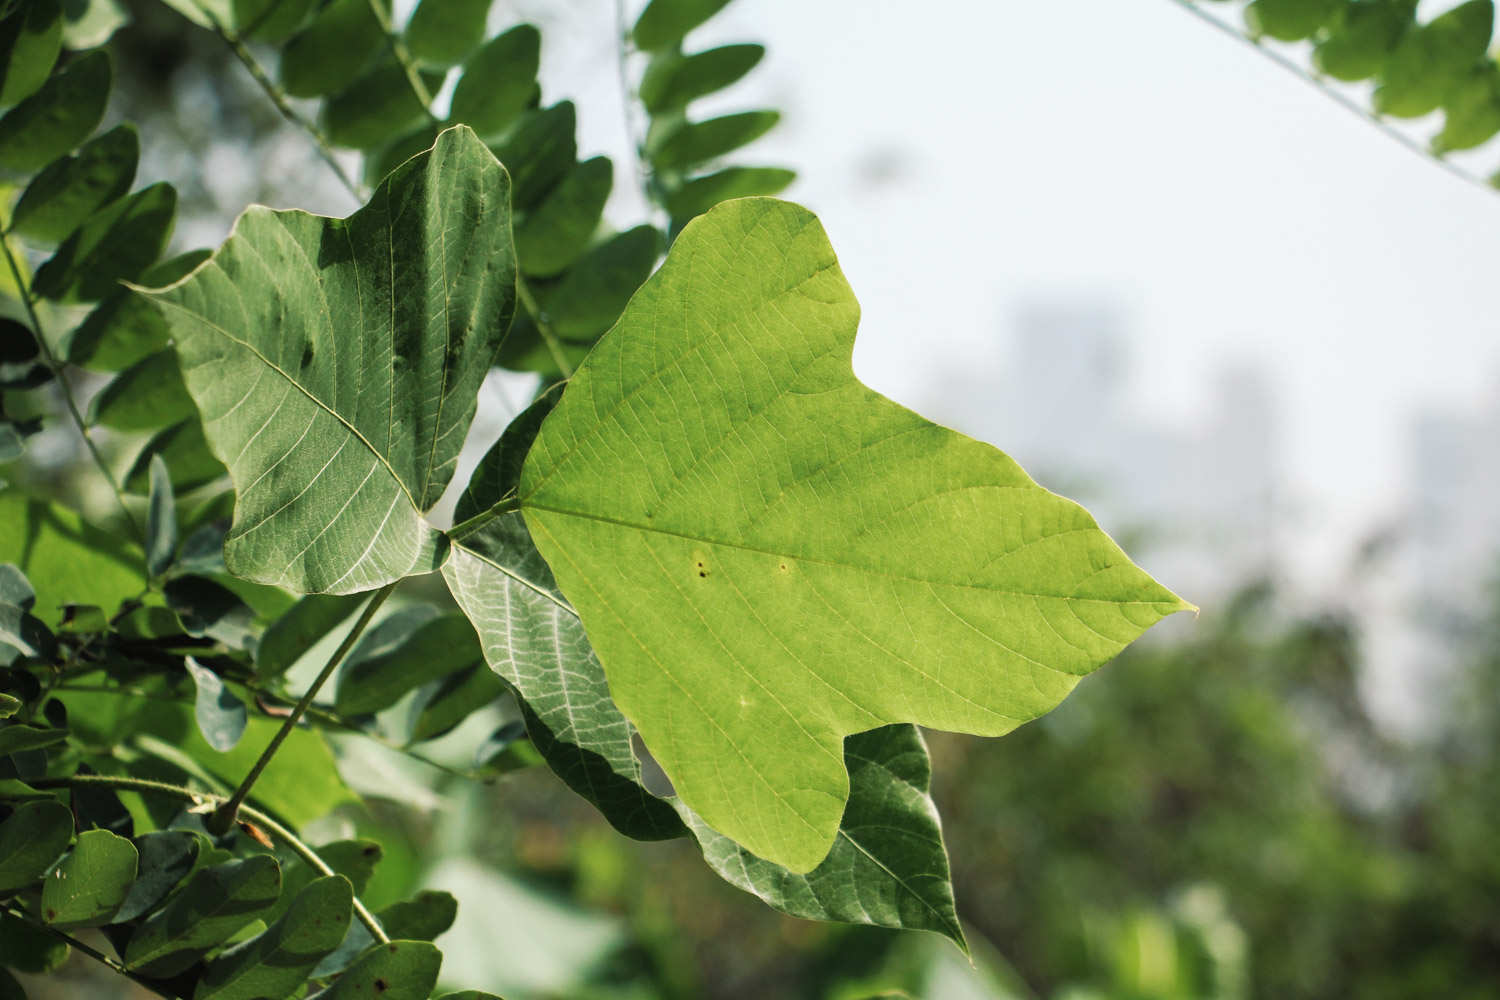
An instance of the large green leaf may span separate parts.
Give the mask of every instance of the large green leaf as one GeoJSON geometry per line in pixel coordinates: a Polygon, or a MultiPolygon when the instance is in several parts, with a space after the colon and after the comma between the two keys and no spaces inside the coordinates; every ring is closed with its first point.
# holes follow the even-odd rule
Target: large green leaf
{"type": "Polygon", "coordinates": [[[446,488],[476,404],[478,386],[499,348],[513,307],[515,266],[510,239],[508,180],[504,170],[472,132],[462,127],[444,131],[431,151],[408,161],[381,184],[370,202],[346,221],[252,207],[214,257],[182,281],[151,294],[168,318],[189,390],[201,411],[209,444],[229,468],[237,492],[234,523],[225,541],[225,566],[237,576],[302,592],[354,593],[436,568],[441,561],[442,537],[422,518],[446,488]]]}
{"type": "Polygon", "coordinates": [[[0,826],[0,898],[34,884],[58,859],[66,849],[73,832],[73,818],[68,808],[53,800],[24,802],[0,826]]]}
{"type": "Polygon", "coordinates": [[[131,841],[105,830],[96,829],[81,832],[72,851],[45,880],[42,897],[42,916],[47,923],[61,927],[97,926],[109,922],[124,901],[137,874],[138,853],[131,841]]]}
{"type": "Polygon", "coordinates": [[[110,89],[111,69],[109,58],[102,50],[83,55],[51,78],[37,91],[0,118],[0,167],[26,173],[38,170],[57,157],[72,149],[92,132],[101,120],[110,89]]]}
{"type": "Polygon", "coordinates": [[[201,868],[163,908],[154,912],[133,932],[122,953],[127,967],[158,978],[182,973],[210,949],[223,942],[274,904],[280,892],[280,874],[276,859],[266,854],[201,868]]]}
{"type": "Polygon", "coordinates": [[[31,0],[0,21],[0,107],[10,106],[30,96],[46,81],[61,50],[63,20],[58,0],[31,0]]]}
{"type": "Polygon", "coordinates": [[[225,951],[208,965],[194,995],[195,1000],[257,1000],[268,997],[285,997],[294,994],[320,960],[339,946],[349,922],[352,902],[352,886],[343,876],[335,875],[315,880],[298,892],[286,913],[262,933],[225,951]]]}
{"type": "MultiPolygon", "coordinates": [[[[326,136],[333,144],[363,150],[369,150],[384,145],[427,117],[428,110],[414,93],[405,68],[391,56],[379,60],[344,90],[326,100],[320,117],[326,136]]],[[[442,74],[422,73],[428,92],[435,92],[442,84],[442,74]]]]}
{"type": "Polygon", "coordinates": [[[1040,488],[1004,453],[925,420],[858,382],[850,365],[858,308],[820,225],[806,209],[766,198],[724,203],[686,227],[665,263],[579,369],[527,455],[517,497],[536,545],[584,622],[617,704],[636,725],[689,808],[754,853],[796,872],[808,872],[828,855],[848,796],[843,737],[897,721],[996,736],[1051,709],[1087,674],[1166,615],[1191,607],[1138,569],[1080,506],[1040,488]]]}

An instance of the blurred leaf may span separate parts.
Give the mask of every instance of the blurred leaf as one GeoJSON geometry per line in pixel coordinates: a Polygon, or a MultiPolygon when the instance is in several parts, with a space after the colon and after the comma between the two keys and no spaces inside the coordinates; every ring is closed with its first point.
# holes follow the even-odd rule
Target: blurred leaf
{"type": "Polygon", "coordinates": [[[206,952],[225,941],[275,903],[280,891],[280,873],[276,860],[268,855],[255,855],[248,858],[202,868],[195,872],[181,891],[143,921],[133,933],[123,951],[124,963],[133,970],[158,979],[185,971],[206,952]]]}
{"type": "Polygon", "coordinates": [[[557,182],[572,169],[577,153],[575,134],[576,123],[574,105],[569,101],[564,101],[545,109],[527,112],[503,141],[492,149],[510,173],[513,203],[517,209],[529,209],[548,193],[557,182]]]}
{"type": "Polygon", "coordinates": [[[73,820],[70,810],[51,799],[22,803],[0,826],[0,897],[8,896],[37,882],[64,853],[73,834],[73,820]]]}
{"type": "Polygon", "coordinates": [[[180,831],[156,831],[136,837],[133,841],[139,857],[139,873],[114,916],[114,922],[122,923],[136,919],[156,908],[178,884],[193,870],[199,854],[200,844],[196,834],[180,831]]]}
{"type": "Polygon", "coordinates": [[[363,1000],[377,996],[382,1000],[427,1000],[436,983],[442,957],[437,948],[426,942],[392,940],[389,944],[374,944],[328,988],[311,995],[307,1000],[363,1000]]]}
{"type": "Polygon", "coordinates": [[[1245,10],[1246,23],[1253,35],[1264,34],[1285,41],[1297,41],[1310,37],[1337,15],[1348,0],[1254,0],[1245,10]]]}
{"type": "Polygon", "coordinates": [[[557,335],[567,340],[592,342],[618,319],[631,297],[650,274],[663,249],[662,233],[648,225],[643,225],[617,235],[591,249],[561,278],[534,286],[533,293],[545,319],[557,335]]]}
{"type": "Polygon", "coordinates": [[[689,31],[708,20],[727,4],[728,0],[651,0],[634,25],[631,36],[636,46],[646,52],[668,47],[681,41],[689,31]]]}
{"type": "Polygon", "coordinates": [[[639,96],[646,109],[654,115],[684,107],[693,100],[727,87],[739,80],[758,64],[765,52],[764,46],[756,44],[733,44],[689,55],[667,51],[653,58],[640,83],[639,96]]]}
{"type": "Polygon", "coordinates": [[[44,974],[54,972],[66,962],[70,952],[69,946],[50,931],[0,910],[0,967],[7,967],[23,973],[44,974]]]}
{"type": "MultiPolygon", "coordinates": [[[[531,24],[520,24],[492,39],[467,60],[454,91],[450,108],[450,120],[468,125],[483,138],[492,138],[501,134],[529,105],[536,88],[536,78],[539,66],[541,35],[531,24]]],[[[508,170],[512,169],[509,162],[503,161],[508,170]]]]}
{"type": "Polygon", "coordinates": [[[0,22],[0,108],[13,105],[33,94],[48,78],[61,50],[63,20],[58,0],[31,0],[0,22]]]}
{"type": "Polygon", "coordinates": [[[159,0],[199,26],[213,30],[219,26],[227,30],[234,26],[233,0],[159,0]]]}
{"type": "Polygon", "coordinates": [[[352,892],[349,882],[336,874],[313,881],[297,893],[286,913],[264,932],[225,951],[209,964],[194,995],[195,1000],[260,1000],[267,997],[288,997],[297,991],[320,960],[337,947],[350,920],[352,892]]]}
{"type": "Polygon", "coordinates": [[[15,489],[0,491],[0,562],[15,563],[36,589],[35,614],[44,621],[58,622],[63,605],[74,603],[97,605],[112,613],[124,601],[145,592],[144,558],[138,549],[119,534],[105,531],[84,523],[78,514],[61,506],[29,498],[15,489]]]}
{"type": "Polygon", "coordinates": [[[1452,89],[1470,73],[1488,48],[1493,28],[1494,9],[1492,0],[1469,0],[1426,24],[1409,31],[1386,63],[1374,95],[1374,105],[1377,112],[1398,117],[1418,117],[1439,107],[1452,89]]]}
{"type": "Polygon", "coordinates": [[[265,680],[279,677],[321,638],[345,620],[368,598],[363,594],[350,595],[308,595],[299,600],[291,610],[271,624],[262,636],[255,651],[257,675],[265,680]]]}
{"type": "Polygon", "coordinates": [[[429,684],[430,690],[421,692],[414,706],[414,717],[408,742],[415,743],[435,738],[446,733],[474,712],[486,707],[507,690],[504,684],[482,661],[474,666],[429,684]]]}
{"type": "Polygon", "coordinates": [[[400,940],[432,941],[451,927],[456,917],[458,902],[452,894],[441,890],[423,890],[410,899],[395,903],[379,911],[377,919],[390,938],[400,940]]]}
{"type": "MultiPolygon", "coordinates": [[[[13,717],[25,704],[18,698],[10,694],[0,693],[0,719],[7,719],[13,717]]],[[[9,798],[1,791],[0,797],[9,798]]]]}
{"type": "Polygon", "coordinates": [[[559,274],[574,264],[587,248],[599,225],[612,185],[612,165],[608,158],[600,156],[575,164],[557,185],[516,225],[514,238],[521,269],[528,275],[544,278],[559,274]]]}
{"type": "Polygon", "coordinates": [[[33,331],[21,322],[5,317],[0,317],[0,387],[28,387],[33,383],[35,369],[42,367],[39,346],[33,331]]]}
{"type": "Polygon", "coordinates": [[[54,160],[30,182],[15,207],[12,219],[12,231],[32,241],[52,246],[60,243],[97,210],[123,196],[129,189],[136,171],[139,154],[139,138],[133,125],[121,124],[84,144],[79,150],[54,160]]]}
{"type": "MultiPolygon", "coordinates": [[[[235,592],[206,577],[192,576],[178,576],[168,581],[163,589],[166,603],[178,617],[188,634],[195,636],[207,636],[236,649],[248,649],[254,637],[254,612],[235,592]]],[[[200,707],[203,691],[200,683],[200,707]]],[[[215,746],[221,750],[228,748],[215,746]]]]}
{"type": "Polygon", "coordinates": [[[300,592],[358,592],[432,569],[440,562],[442,538],[421,516],[441,498],[475,409],[479,384],[503,338],[515,295],[505,172],[469,130],[456,127],[441,134],[432,152],[409,162],[385,181],[368,204],[345,221],[252,207],[211,262],[182,283],[153,294],[168,316],[185,377],[218,452],[234,458],[235,520],[225,544],[225,564],[235,576],[300,592]],[[282,389],[256,392],[264,379],[282,389]],[[441,309],[427,295],[441,289],[441,309]]]}
{"type": "MultiPolygon", "coordinates": [[[[67,355],[70,362],[94,371],[118,371],[161,351],[168,344],[168,332],[165,320],[150,299],[121,287],[112,292],[100,302],[73,333],[68,343],[67,355]]],[[[143,273],[139,279],[140,284],[153,288],[170,284],[185,276],[210,256],[209,250],[194,250],[158,263],[143,273]]]]}
{"type": "Polygon", "coordinates": [[[690,179],[666,195],[665,207],[679,226],[724,201],[735,198],[778,194],[796,178],[795,172],[784,168],[733,166],[714,173],[690,179]]]}
{"type": "MultiPolygon", "coordinates": [[[[379,23],[370,9],[370,0],[331,0],[307,27],[287,42],[282,51],[280,70],[283,87],[293,97],[314,97],[340,90],[353,81],[383,47],[384,37],[379,23]]],[[[389,0],[378,0],[382,4],[389,17],[389,0]]]]}
{"type": "Polygon", "coordinates": [[[1487,141],[1500,131],[1500,64],[1487,60],[1450,92],[1444,103],[1445,121],[1443,131],[1433,139],[1433,149],[1440,154],[1474,148],[1487,141]]]}
{"type": "Polygon", "coordinates": [[[0,563],[0,665],[9,665],[18,655],[35,656],[38,652],[27,639],[24,623],[35,603],[35,593],[25,576],[15,565],[0,563]]]}
{"type": "MultiPolygon", "coordinates": [[[[326,135],[334,145],[368,151],[383,145],[426,118],[429,110],[417,99],[404,69],[392,55],[381,59],[345,89],[324,101],[320,119],[326,135]]],[[[423,73],[422,77],[430,94],[442,85],[442,74],[423,73]]]]}
{"type": "Polygon", "coordinates": [[[109,58],[103,51],[93,51],[80,56],[59,73],[52,75],[40,89],[0,118],[0,167],[25,174],[37,171],[84,140],[100,123],[109,94],[112,74],[109,58]]]}
{"type": "Polygon", "coordinates": [[[123,486],[129,492],[144,493],[149,489],[149,469],[152,458],[159,455],[167,464],[174,490],[185,493],[225,475],[224,467],[210,450],[200,421],[196,416],[168,427],[152,436],[141,449],[125,476],[123,486]]]}
{"type": "Polygon", "coordinates": [[[459,63],[483,41],[487,16],[492,0],[423,0],[414,11],[405,32],[407,47],[415,59],[432,66],[446,67],[459,63]]]}
{"type": "Polygon", "coordinates": [[[129,15],[119,0],[64,0],[63,5],[65,19],[64,34],[64,46],[71,50],[87,49],[102,45],[109,40],[116,30],[131,21],[129,15]]]}
{"type": "Polygon", "coordinates": [[[89,415],[90,422],[121,431],[146,431],[176,424],[196,415],[196,410],[183,382],[175,354],[170,348],[156,353],[121,372],[96,395],[90,404],[89,415]]]}
{"type": "Polygon", "coordinates": [[[137,874],[138,854],[130,841],[107,831],[95,829],[80,833],[73,849],[45,880],[42,896],[42,915],[47,923],[62,928],[89,927],[107,923],[124,900],[137,874]]]}
{"type": "Polygon", "coordinates": [[[648,155],[655,168],[662,170],[685,170],[732,151],[751,142],[771,129],[781,119],[778,111],[752,111],[718,117],[699,122],[688,122],[667,134],[648,150],[648,155]]]}
{"type": "Polygon", "coordinates": [[[159,455],[152,458],[150,469],[150,491],[148,503],[146,532],[147,544],[147,570],[150,577],[158,577],[171,565],[177,544],[177,534],[175,502],[168,472],[164,463],[159,455]]]}
{"type": "Polygon", "coordinates": [[[211,747],[221,752],[227,752],[235,746],[243,735],[247,722],[247,710],[243,702],[226,687],[218,675],[189,656],[184,658],[184,664],[192,677],[196,688],[195,715],[200,732],[211,747]]]}
{"type": "MultiPolygon", "coordinates": [[[[335,709],[342,715],[350,717],[376,713],[396,703],[406,693],[426,683],[443,678],[482,661],[483,657],[473,627],[463,615],[455,613],[440,616],[416,626],[396,643],[376,652],[361,649],[355,651],[341,669],[336,686],[335,709]]],[[[382,623],[390,623],[396,615],[382,623]]]]}
{"type": "Polygon", "coordinates": [[[64,241],[55,254],[38,269],[32,288],[38,295],[60,302],[96,302],[117,289],[119,282],[135,280],[155,262],[167,245],[175,219],[177,196],[173,186],[159,182],[119,200],[94,213],[64,241]]]}
{"type": "Polygon", "coordinates": [[[241,37],[274,44],[284,41],[299,28],[319,5],[318,0],[233,0],[233,24],[237,33],[241,37]]]}
{"type": "Polygon", "coordinates": [[[1346,5],[1344,16],[1318,41],[1313,54],[1313,62],[1320,72],[1345,81],[1363,80],[1378,75],[1413,21],[1415,6],[1410,0],[1368,0],[1346,5]]]}
{"type": "MultiPolygon", "coordinates": [[[[339,775],[335,761],[322,735],[313,729],[298,728],[288,735],[252,792],[251,800],[297,828],[322,817],[341,805],[358,801],[339,775]]],[[[206,769],[231,787],[241,780],[279,729],[282,720],[250,716],[243,738],[227,754],[212,750],[193,725],[190,734],[183,741],[183,748],[206,769]]],[[[185,710],[183,706],[171,706],[175,710],[185,710]]]]}
{"type": "Polygon", "coordinates": [[[40,749],[56,745],[65,741],[67,736],[67,730],[56,728],[49,728],[17,723],[0,726],[0,757],[27,750],[40,749]]]}
{"type": "MultiPolygon", "coordinates": [[[[71,804],[75,817],[75,826],[77,830],[101,829],[127,839],[134,837],[134,817],[122,801],[116,789],[100,785],[75,785],[70,791],[71,804]]],[[[87,764],[79,764],[76,773],[82,776],[98,773],[87,764]]]]}

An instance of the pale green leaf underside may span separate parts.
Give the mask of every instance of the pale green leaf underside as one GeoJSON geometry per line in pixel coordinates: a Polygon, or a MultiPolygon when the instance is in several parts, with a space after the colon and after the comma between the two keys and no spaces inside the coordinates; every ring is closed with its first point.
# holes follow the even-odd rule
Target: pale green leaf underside
{"type": "Polygon", "coordinates": [[[443,132],[433,149],[413,158],[383,181],[368,204],[345,221],[254,207],[242,216],[224,247],[182,281],[151,294],[169,321],[188,388],[201,412],[209,445],[228,468],[236,489],[235,518],[225,544],[226,567],[238,576],[303,592],[353,593],[436,568],[443,556],[443,539],[422,517],[447,486],[474,411],[478,386],[498,349],[513,309],[515,264],[510,235],[508,177],[498,162],[467,128],[443,132]]]}
{"type": "Polygon", "coordinates": [[[617,703],[638,728],[689,808],[754,854],[801,873],[828,855],[848,796],[843,737],[897,721],[996,736],[1053,708],[1079,680],[1165,615],[1190,607],[1134,566],[1082,508],[1039,487],[1003,453],[917,416],[858,382],[850,364],[859,310],[821,227],[808,211],[770,198],[725,203],[685,228],[665,262],[576,374],[527,457],[520,481],[520,505],[534,540],[587,629],[617,703]]]}

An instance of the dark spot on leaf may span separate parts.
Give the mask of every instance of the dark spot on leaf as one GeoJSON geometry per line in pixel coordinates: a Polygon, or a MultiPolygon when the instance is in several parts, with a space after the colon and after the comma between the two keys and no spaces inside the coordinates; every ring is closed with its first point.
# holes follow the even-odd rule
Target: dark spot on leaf
{"type": "Polygon", "coordinates": [[[372,844],[370,845],[366,845],[362,850],[363,856],[368,857],[376,855],[380,852],[380,848],[377,846],[372,844]]]}
{"type": "Polygon", "coordinates": [[[381,993],[385,992],[388,988],[386,981],[382,978],[377,978],[374,983],[375,990],[381,993]]]}
{"type": "Polygon", "coordinates": [[[314,353],[312,345],[309,343],[305,345],[300,364],[303,369],[307,368],[311,363],[313,359],[314,353]]]}
{"type": "Polygon", "coordinates": [[[57,911],[48,907],[45,912],[45,916],[48,921],[51,921],[55,919],[57,915],[57,911]]]}

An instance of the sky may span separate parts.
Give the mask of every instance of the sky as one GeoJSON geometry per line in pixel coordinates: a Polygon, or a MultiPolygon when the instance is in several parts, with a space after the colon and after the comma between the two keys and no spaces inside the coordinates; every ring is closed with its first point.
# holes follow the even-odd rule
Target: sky
{"type": "MultiPolygon", "coordinates": [[[[1500,266],[1500,196],[1463,183],[1354,116],[1244,43],[1212,30],[1169,0],[1081,0],[1069,3],[868,0],[859,5],[738,0],[689,39],[689,49],[730,41],[761,41],[769,54],[750,78],[696,110],[701,114],[766,106],[784,111],[783,125],[733,160],[793,166],[802,176],[786,195],[819,213],[864,311],[854,362],[861,379],[915,409],[954,389],[944,383],[954,370],[990,367],[1003,376],[1012,311],[1029,300],[1080,296],[1119,304],[1131,337],[1130,398],[1144,417],[1169,425],[1199,420],[1222,366],[1251,364],[1267,372],[1282,412],[1278,430],[1292,570],[1311,578],[1339,576],[1346,548],[1403,506],[1410,420],[1420,408],[1472,411],[1500,384],[1495,292],[1500,266]]],[[[607,5],[576,2],[559,5],[514,4],[520,13],[555,19],[542,59],[545,97],[578,99],[582,147],[629,163],[607,5]]],[[[622,226],[640,217],[641,204],[622,165],[611,213],[622,226]]],[[[983,411],[987,399],[971,385],[975,398],[947,401],[946,412],[983,411]]],[[[1483,174],[1500,167],[1499,149],[1478,161],[1483,174]]],[[[1213,4],[1213,12],[1235,21],[1239,4],[1213,4]]]]}

